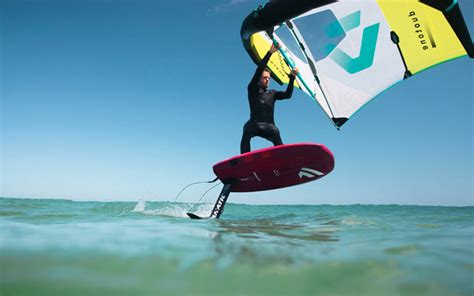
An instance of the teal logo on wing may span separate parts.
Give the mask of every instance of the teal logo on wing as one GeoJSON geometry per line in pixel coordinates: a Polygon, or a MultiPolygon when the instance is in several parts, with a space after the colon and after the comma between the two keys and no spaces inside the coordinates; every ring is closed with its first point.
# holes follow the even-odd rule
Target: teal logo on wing
{"type": "Polygon", "coordinates": [[[378,23],[365,28],[363,32],[362,40],[360,48],[359,56],[354,58],[350,56],[345,52],[339,48],[335,48],[329,57],[335,62],[351,74],[356,73],[368,68],[372,65],[374,58],[379,26],[379,23],[378,23]]]}
{"type": "Polygon", "coordinates": [[[352,57],[337,46],[346,38],[348,32],[356,28],[360,27],[361,11],[355,12],[338,20],[331,10],[326,10],[311,16],[295,20],[303,36],[310,47],[314,57],[318,61],[327,58],[331,59],[346,71],[351,74],[357,73],[370,67],[373,63],[380,24],[377,23],[364,28],[358,56],[352,57]]]}

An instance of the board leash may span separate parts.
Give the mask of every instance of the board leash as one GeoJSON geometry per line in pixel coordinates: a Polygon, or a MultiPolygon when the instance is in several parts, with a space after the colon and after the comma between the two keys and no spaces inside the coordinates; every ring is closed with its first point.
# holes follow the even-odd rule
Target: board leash
{"type": "MultiPolygon", "coordinates": [[[[210,181],[203,181],[191,183],[185,186],[177,195],[174,201],[175,202],[176,202],[178,198],[184,190],[185,190],[189,187],[193,185],[209,183],[212,183],[218,180],[217,176],[216,178],[210,181]]],[[[212,186],[211,190],[213,188],[212,186]]]]}
{"type": "Polygon", "coordinates": [[[194,209],[201,201],[207,193],[216,187],[222,184],[222,182],[217,183],[219,184],[214,185],[207,190],[207,191],[202,194],[198,201],[194,203],[194,205],[188,210],[190,211],[194,209]]]}

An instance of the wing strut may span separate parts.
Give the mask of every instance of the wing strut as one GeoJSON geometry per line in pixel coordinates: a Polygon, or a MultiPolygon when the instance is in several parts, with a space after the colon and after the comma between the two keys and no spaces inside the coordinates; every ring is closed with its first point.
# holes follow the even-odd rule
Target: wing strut
{"type": "Polygon", "coordinates": [[[318,83],[319,87],[327,105],[332,117],[333,124],[334,124],[337,130],[341,129],[339,124],[338,126],[336,119],[337,120],[327,99],[327,97],[321,85],[321,83],[319,77],[318,77],[316,68],[314,64],[313,58],[309,56],[303,43],[304,39],[299,32],[292,22],[288,20],[288,21],[285,22],[287,26],[290,30],[297,42],[297,43],[301,49],[307,60],[314,77],[316,82],[318,83]],[[301,35],[301,40],[300,38],[301,35]]]}

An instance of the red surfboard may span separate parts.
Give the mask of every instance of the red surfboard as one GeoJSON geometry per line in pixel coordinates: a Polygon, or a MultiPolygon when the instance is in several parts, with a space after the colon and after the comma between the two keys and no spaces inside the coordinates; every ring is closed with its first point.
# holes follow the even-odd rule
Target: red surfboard
{"type": "Polygon", "coordinates": [[[270,147],[242,154],[217,163],[213,166],[213,170],[217,177],[225,184],[233,183],[230,192],[247,192],[268,190],[282,188],[300,184],[316,180],[330,173],[334,167],[334,157],[332,153],[328,148],[321,144],[307,143],[297,143],[270,147]]]}

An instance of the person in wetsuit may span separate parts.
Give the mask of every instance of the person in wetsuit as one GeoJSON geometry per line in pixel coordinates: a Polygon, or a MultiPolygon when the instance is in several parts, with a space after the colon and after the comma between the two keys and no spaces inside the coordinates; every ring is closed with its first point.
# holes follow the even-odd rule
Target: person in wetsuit
{"type": "Polygon", "coordinates": [[[257,69],[248,86],[248,97],[250,108],[250,119],[244,124],[243,133],[241,141],[241,153],[251,152],[250,142],[251,138],[258,136],[266,139],[272,142],[275,146],[283,144],[280,135],[279,129],[275,126],[274,119],[274,106],[276,100],[290,99],[292,95],[294,81],[298,72],[297,68],[293,69],[289,75],[289,82],[286,91],[267,90],[270,80],[270,73],[266,66],[272,54],[279,50],[280,45],[272,45],[267,53],[258,65],[257,69]]]}

